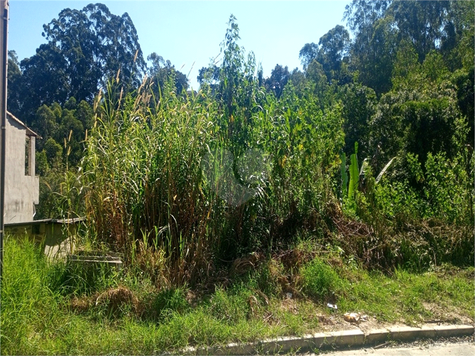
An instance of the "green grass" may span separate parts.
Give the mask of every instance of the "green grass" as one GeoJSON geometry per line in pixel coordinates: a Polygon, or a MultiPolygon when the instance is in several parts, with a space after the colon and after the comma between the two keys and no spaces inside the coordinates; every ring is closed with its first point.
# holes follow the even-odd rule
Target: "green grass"
{"type": "Polygon", "coordinates": [[[190,345],[199,346],[241,342],[286,335],[301,335],[322,330],[325,325],[320,322],[332,316],[339,321],[345,312],[361,312],[380,322],[402,322],[415,325],[430,320],[458,322],[444,313],[473,320],[474,268],[459,269],[449,266],[418,274],[396,269],[392,276],[363,270],[336,257],[318,257],[306,263],[298,270],[287,271],[276,258],[264,262],[255,270],[234,278],[206,292],[183,287],[174,289],[161,288],[147,279],[125,271],[120,274],[110,274],[106,284],[102,273],[90,281],[88,290],[79,282],[74,290],[70,272],[64,263],[47,261],[32,241],[7,238],[1,300],[2,305],[1,334],[2,354],[148,354],[177,350],[190,345]],[[118,286],[130,290],[141,306],[140,313],[127,303],[120,306],[120,312],[107,312],[105,305],[92,303],[82,311],[72,311],[72,299],[95,301],[100,294],[118,286]],[[325,305],[329,298],[335,298],[339,310],[332,313],[325,305]],[[290,286],[278,285],[290,271],[294,275],[290,286]],[[292,299],[287,298],[287,288],[293,288],[292,299]],[[432,305],[432,310],[423,305],[432,305]]]}

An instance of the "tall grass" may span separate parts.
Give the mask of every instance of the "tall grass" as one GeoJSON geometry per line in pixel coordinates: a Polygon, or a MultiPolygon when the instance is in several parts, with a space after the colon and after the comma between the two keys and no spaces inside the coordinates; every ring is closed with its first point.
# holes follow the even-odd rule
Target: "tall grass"
{"type": "MultiPolygon", "coordinates": [[[[156,99],[145,84],[135,94],[124,97],[111,95],[114,91],[112,83],[105,98],[99,98],[95,127],[88,139],[86,156],[83,161],[82,172],[86,195],[86,208],[92,232],[98,239],[123,252],[128,263],[147,249],[162,251],[166,262],[160,267],[169,280],[179,284],[198,279],[208,273],[215,263],[234,259],[240,255],[258,249],[267,249],[293,238],[298,222],[304,222],[322,211],[331,193],[328,171],[337,166],[337,152],[343,143],[340,131],[340,115],[337,107],[324,112],[316,109],[310,101],[306,110],[294,111],[270,101],[253,113],[236,111],[226,120],[218,102],[205,91],[184,97],[175,93],[170,86],[156,99]],[[231,126],[234,134],[229,134],[231,126]]],[[[290,88],[284,96],[290,102],[295,95],[290,88]]]]}
{"type": "MultiPolygon", "coordinates": [[[[347,198],[339,203],[335,197],[348,168],[341,160],[344,143],[342,104],[335,100],[323,100],[309,84],[297,89],[289,81],[278,100],[272,93],[265,93],[257,78],[254,57],[250,54],[246,63],[243,51],[235,43],[239,36],[238,28],[231,17],[223,48],[223,63],[219,69],[219,83],[205,83],[197,94],[176,93],[172,77],[155,98],[149,82],[145,81],[135,92],[125,95],[118,91],[119,83],[111,82],[105,94],[96,99],[94,128],[86,141],[86,152],[80,169],[90,234],[97,242],[122,252],[127,264],[138,266],[166,284],[179,285],[202,282],[221,264],[229,264],[238,257],[257,251],[268,253],[289,248],[300,234],[323,240],[325,245],[337,245],[369,266],[391,269],[398,265],[425,266],[458,259],[463,264],[474,260],[464,255],[464,248],[473,244],[473,237],[467,236],[467,227],[473,220],[472,177],[468,176],[470,156],[468,151],[450,161],[442,155],[428,156],[423,181],[410,182],[420,169],[414,161],[414,173],[407,166],[391,180],[389,172],[377,183],[367,167],[367,178],[360,177],[356,145],[351,160],[347,198]],[[410,248],[421,249],[429,256],[421,263],[410,248]],[[457,230],[453,240],[439,234],[452,228],[457,230]],[[437,229],[425,228],[430,219],[437,221],[437,229]],[[420,184],[417,192],[410,190],[420,184]],[[415,227],[413,216],[420,224],[415,227]],[[449,245],[449,253],[442,252],[449,245]]],[[[460,125],[459,139],[454,136],[454,143],[461,147],[468,131],[460,125]]]]}
{"type": "MultiPolygon", "coordinates": [[[[465,187],[470,179],[459,174],[463,182],[455,187],[464,197],[462,204],[455,208],[445,199],[455,191],[444,176],[437,175],[436,164],[428,168],[426,198],[412,194],[407,184],[382,180],[376,184],[369,170],[361,187],[354,184],[350,210],[335,199],[342,170],[340,155],[344,136],[342,130],[341,111],[338,101],[323,111],[311,91],[297,96],[291,84],[286,86],[279,101],[271,96],[261,98],[257,88],[250,84],[249,91],[261,105],[250,110],[234,110],[232,114],[226,112],[211,91],[203,90],[195,95],[177,95],[169,84],[159,98],[153,97],[151,89],[144,85],[135,93],[126,96],[114,95],[113,82],[106,95],[97,101],[95,127],[87,141],[87,151],[81,168],[90,233],[97,241],[123,253],[126,262],[145,271],[166,285],[180,285],[203,282],[221,265],[228,264],[240,256],[257,251],[268,253],[291,246],[300,234],[320,239],[326,244],[338,245],[368,267],[390,269],[398,265],[419,269],[446,262],[466,264],[474,260],[466,250],[474,243],[465,223],[453,225],[451,220],[440,219],[445,215],[473,222],[473,217],[466,218],[471,199],[465,187]],[[424,215],[417,215],[422,207],[433,207],[424,215]],[[452,237],[444,236],[452,230],[452,237]]],[[[453,177],[458,166],[446,169],[453,177]]],[[[359,173],[356,169],[352,174],[355,182],[359,173]]],[[[355,154],[352,167],[358,167],[355,154]]]]}
{"type": "Polygon", "coordinates": [[[20,241],[7,237],[5,243],[5,249],[3,265],[3,271],[1,298],[1,341],[2,353],[6,354],[15,350],[15,354],[29,354],[40,338],[48,337],[60,326],[62,321],[58,314],[60,303],[55,292],[50,289],[45,281],[48,277],[48,268],[47,263],[41,251],[30,241],[20,241]]]}
{"type": "Polygon", "coordinates": [[[338,104],[322,110],[317,99],[309,89],[303,98],[298,98],[292,85],[287,85],[280,101],[264,93],[258,82],[254,57],[251,52],[246,62],[243,50],[235,43],[240,34],[232,16],[223,46],[223,63],[219,70],[220,85],[205,85],[196,96],[176,93],[172,77],[157,99],[146,80],[136,93],[124,96],[115,89],[118,83],[110,83],[106,96],[96,99],[96,124],[86,143],[87,151],[81,168],[85,190],[86,209],[93,235],[97,240],[123,252],[127,262],[136,261],[146,254],[157,261],[151,263],[167,280],[177,284],[199,280],[221,263],[227,263],[244,254],[259,250],[271,251],[275,248],[289,245],[301,227],[315,229],[323,218],[326,204],[332,197],[330,178],[338,164],[338,153],[343,145],[342,118],[338,104]]]}
{"type": "Polygon", "coordinates": [[[122,251],[128,263],[144,248],[163,250],[173,274],[172,278],[178,283],[184,280],[186,274],[205,269],[211,253],[209,247],[214,245],[215,236],[219,236],[220,225],[215,216],[224,213],[218,209],[223,205],[214,196],[204,196],[208,189],[203,183],[199,160],[212,142],[213,124],[209,104],[190,97],[186,100],[171,93],[165,93],[155,104],[156,112],[149,111],[150,89],[142,87],[136,96],[129,96],[116,100],[110,97],[105,98],[96,117],[96,126],[88,142],[88,148],[83,167],[87,190],[86,205],[91,224],[98,239],[109,243],[112,247],[122,251]]]}

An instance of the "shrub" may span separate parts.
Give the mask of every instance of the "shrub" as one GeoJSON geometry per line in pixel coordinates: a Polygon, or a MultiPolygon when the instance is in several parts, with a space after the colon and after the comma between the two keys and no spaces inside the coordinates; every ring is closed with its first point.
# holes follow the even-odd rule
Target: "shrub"
{"type": "Polygon", "coordinates": [[[339,292],[343,282],[335,270],[323,260],[317,257],[301,269],[303,288],[304,292],[316,298],[321,299],[331,296],[339,292]]]}

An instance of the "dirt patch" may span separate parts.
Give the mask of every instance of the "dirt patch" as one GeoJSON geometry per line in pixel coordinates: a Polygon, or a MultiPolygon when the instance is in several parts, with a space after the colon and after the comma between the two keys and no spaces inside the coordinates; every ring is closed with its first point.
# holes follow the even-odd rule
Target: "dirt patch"
{"type": "Polygon", "coordinates": [[[299,304],[297,300],[295,299],[289,298],[285,298],[281,303],[279,307],[281,311],[286,312],[288,312],[297,315],[299,312],[299,304]]]}
{"type": "Polygon", "coordinates": [[[466,316],[459,313],[455,307],[443,307],[435,303],[431,303],[423,302],[422,304],[424,308],[432,313],[433,317],[429,320],[424,321],[427,323],[434,323],[441,324],[445,323],[456,324],[472,324],[474,320],[466,316]]]}

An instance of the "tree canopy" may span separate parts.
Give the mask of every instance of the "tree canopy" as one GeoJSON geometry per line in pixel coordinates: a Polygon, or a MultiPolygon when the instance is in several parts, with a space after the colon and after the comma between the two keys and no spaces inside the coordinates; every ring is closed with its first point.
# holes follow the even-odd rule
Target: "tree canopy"
{"type": "MultiPolygon", "coordinates": [[[[153,52],[144,59],[136,29],[129,15],[115,16],[103,4],[91,4],[80,10],[66,9],[44,27],[45,43],[39,46],[35,55],[20,61],[12,50],[9,54],[8,108],[44,138],[38,145],[39,170],[53,187],[57,171],[63,168],[76,169],[84,156],[86,139],[95,126],[95,118],[110,115],[125,102],[134,103],[145,87],[151,89],[147,98],[139,96],[150,112],[163,116],[170,103],[195,104],[212,114],[212,129],[207,128],[217,142],[226,143],[229,153],[237,157],[246,154],[250,147],[263,147],[276,156],[274,163],[275,177],[282,184],[312,186],[315,172],[312,167],[318,163],[320,171],[335,175],[335,167],[345,174],[347,155],[352,166],[351,200],[356,198],[355,162],[365,160],[363,172],[384,172],[390,163],[394,167],[388,181],[395,187],[403,187],[424,199],[433,170],[437,162],[467,167],[474,145],[474,21],[475,1],[421,1],[353,0],[343,13],[348,26],[337,25],[312,42],[304,44],[298,54],[303,68],[290,70],[284,63],[276,64],[266,79],[252,52],[246,53],[240,42],[238,20],[231,14],[221,47],[220,55],[199,71],[200,91],[189,93],[188,78],[157,52],[153,52]]],[[[309,202],[317,197],[309,189],[306,193],[293,191],[278,209],[285,209],[298,201],[309,202]]],[[[332,184],[340,199],[348,189],[332,184]]],[[[233,166],[233,173],[240,177],[239,167],[233,166]]]]}
{"type": "Polygon", "coordinates": [[[43,35],[47,41],[38,48],[32,57],[23,59],[20,63],[21,73],[21,79],[14,78],[20,97],[29,98],[20,104],[16,103],[12,109],[20,111],[14,113],[29,123],[37,108],[44,104],[50,105],[54,102],[63,104],[72,97],[79,101],[84,100],[90,103],[101,88],[104,90],[109,79],[117,77],[125,90],[129,91],[138,86],[146,68],[135,27],[127,12],[121,16],[111,14],[107,7],[102,4],[89,4],[81,10],[69,9],[62,10],[56,19],[43,26],[44,30],[43,35]]]}

